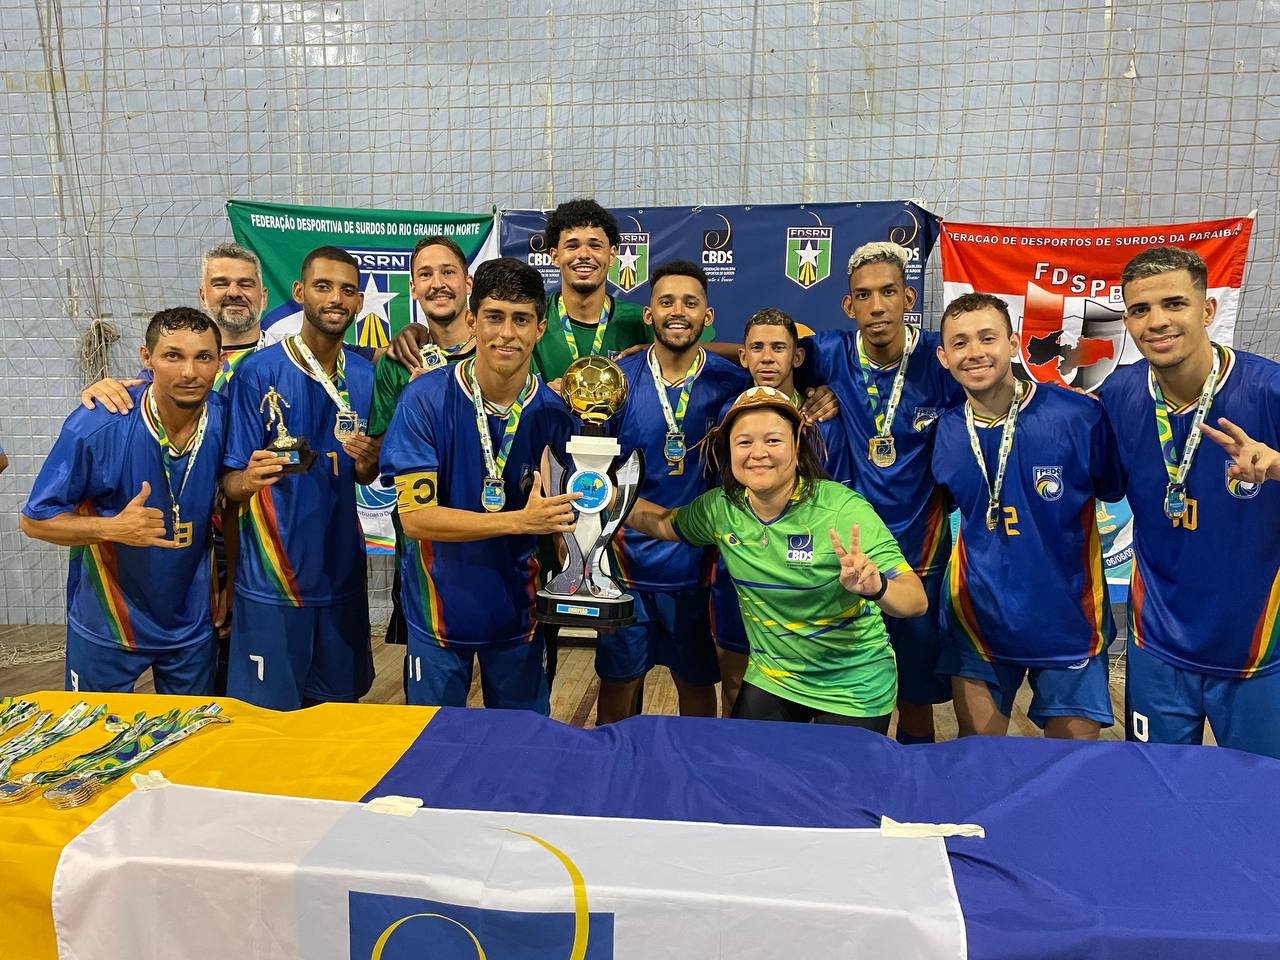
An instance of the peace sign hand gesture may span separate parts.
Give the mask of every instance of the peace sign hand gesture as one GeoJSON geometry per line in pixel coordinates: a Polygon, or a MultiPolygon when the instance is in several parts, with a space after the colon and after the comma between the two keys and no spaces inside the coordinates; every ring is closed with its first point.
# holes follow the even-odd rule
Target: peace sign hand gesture
{"type": "Polygon", "coordinates": [[[1248,483],[1261,483],[1269,479],[1280,480],[1280,453],[1259,441],[1254,440],[1241,428],[1226,418],[1219,418],[1218,423],[1221,429],[1214,428],[1205,423],[1199,424],[1203,434],[1221,447],[1236,461],[1227,471],[1232,478],[1248,483]]]}
{"type": "Polygon", "coordinates": [[[860,526],[856,524],[851,528],[849,549],[845,550],[835,529],[829,527],[829,535],[836,555],[840,563],[839,581],[847,591],[866,598],[879,594],[884,583],[883,575],[872,559],[860,550],[860,526]]]}

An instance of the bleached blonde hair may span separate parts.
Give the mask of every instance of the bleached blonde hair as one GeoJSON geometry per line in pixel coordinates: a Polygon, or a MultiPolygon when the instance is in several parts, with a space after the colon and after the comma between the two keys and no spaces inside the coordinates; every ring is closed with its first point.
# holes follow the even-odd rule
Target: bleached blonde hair
{"type": "Polygon", "coordinates": [[[889,241],[877,241],[864,244],[856,249],[848,260],[847,275],[851,277],[855,271],[865,266],[876,263],[892,263],[898,267],[905,285],[905,267],[911,255],[907,249],[896,243],[889,241]]]}

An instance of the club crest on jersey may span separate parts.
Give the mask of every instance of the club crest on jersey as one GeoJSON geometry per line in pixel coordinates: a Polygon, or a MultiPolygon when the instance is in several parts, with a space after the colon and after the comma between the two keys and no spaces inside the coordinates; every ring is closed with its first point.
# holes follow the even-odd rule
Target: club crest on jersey
{"type": "Polygon", "coordinates": [[[787,534],[787,552],[786,559],[789,564],[811,564],[813,560],[813,534],[787,534]]]}
{"type": "Polygon", "coordinates": [[[792,226],[787,228],[787,237],[785,263],[785,276],[803,288],[807,289],[828,278],[831,270],[831,255],[833,243],[833,228],[825,226],[792,226]]]}
{"type": "Polygon", "coordinates": [[[940,411],[938,407],[924,406],[915,408],[913,419],[913,429],[918,432],[922,432],[936,422],[940,415],[940,411]]]}
{"type": "Polygon", "coordinates": [[[1227,471],[1226,484],[1228,492],[1235,498],[1244,500],[1251,499],[1257,496],[1261,488],[1261,484],[1247,482],[1231,477],[1229,471],[1234,462],[1233,460],[1227,460],[1225,466],[1227,471]]]}
{"type": "Polygon", "coordinates": [[[624,293],[628,293],[647,282],[649,277],[649,258],[650,236],[648,232],[620,233],[618,253],[609,269],[608,280],[624,293]]]}
{"type": "Polygon", "coordinates": [[[1033,482],[1037,493],[1046,501],[1057,501],[1063,494],[1062,467],[1058,466],[1038,466],[1034,468],[1033,482]]]}

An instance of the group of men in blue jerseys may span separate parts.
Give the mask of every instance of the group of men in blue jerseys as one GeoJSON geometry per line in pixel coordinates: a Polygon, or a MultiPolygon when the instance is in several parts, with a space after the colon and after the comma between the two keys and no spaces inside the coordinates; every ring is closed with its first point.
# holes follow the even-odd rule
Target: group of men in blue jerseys
{"type": "MultiPolygon", "coordinates": [[[[96,384],[63,426],[22,514],[27,535],[70,547],[66,681],[70,689],[125,692],[150,667],[160,693],[222,693],[278,709],[363,697],[373,680],[364,552],[354,488],[379,476],[397,489],[399,600],[407,636],[405,687],[409,704],[464,705],[477,661],[486,706],[548,711],[555,633],[534,619],[535,593],[556,560],[548,539],[574,529],[576,494],[550,494],[542,482],[545,449],[562,449],[578,425],[557,392],[567,362],[589,352],[618,357],[629,395],[610,427],[625,451],[641,449],[647,466],[639,496],[667,507],[686,504],[712,485],[703,441],[737,394],[754,383],[783,390],[804,407],[827,472],[869,500],[925,585],[931,609],[916,619],[886,619],[899,673],[897,739],[908,744],[934,740],[933,705],[953,700],[961,734],[1003,734],[1024,679],[1033,690],[1028,714],[1049,736],[1091,739],[1112,722],[1106,649],[1115,636],[1096,521],[1098,502],[1127,498],[1134,516],[1125,725],[1130,740],[1198,744],[1208,720],[1220,744],[1280,758],[1280,484],[1280,390],[1280,364],[1211,341],[1215,308],[1202,259],[1181,248],[1150,248],[1131,259],[1122,276],[1126,326],[1144,360],[1113,372],[1095,397],[1017,378],[1013,366],[1020,346],[1004,300],[975,291],[947,304],[937,333],[904,323],[916,296],[905,280],[906,251],[890,243],[865,244],[848,259],[847,328],[803,336],[787,313],[767,307],[749,317],[741,346],[705,342],[714,314],[702,268],[680,260],[656,266],[642,314],[604,292],[619,238],[616,220],[592,200],[557,207],[547,231],[562,290],[548,293],[536,269],[506,257],[469,269],[462,251],[443,237],[424,237],[412,256],[411,293],[430,322],[400,336],[386,356],[372,358],[343,342],[362,304],[360,266],[345,250],[323,246],[305,257],[292,293],[303,309],[301,332],[266,346],[258,324],[267,300],[256,256],[230,243],[203,259],[200,305],[157,312],[147,327],[139,381],[96,384]]],[[[600,724],[636,713],[646,672],[659,663],[672,671],[682,714],[712,716],[730,711],[749,653],[736,596],[713,551],[652,540],[629,528],[614,540],[612,570],[636,601],[636,623],[597,638],[600,724]]]]}

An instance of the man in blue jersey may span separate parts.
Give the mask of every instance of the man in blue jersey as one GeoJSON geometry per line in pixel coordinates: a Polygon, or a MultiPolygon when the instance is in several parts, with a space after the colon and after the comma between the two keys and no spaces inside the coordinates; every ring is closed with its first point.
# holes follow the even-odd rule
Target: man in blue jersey
{"type": "Polygon", "coordinates": [[[949,683],[935,672],[941,645],[936,610],[951,539],[946,498],[935,482],[930,469],[934,426],[943,410],[962,401],[964,393],[936,360],[937,334],[905,324],[905,315],[915,303],[915,292],[904,281],[908,252],[897,244],[878,242],[857,248],[848,261],[849,294],[843,300],[844,311],[856,324],[856,330],[825,331],[800,341],[807,353],[803,368],[809,379],[829,384],[838,399],[854,465],[853,487],[867,499],[896,538],[903,553],[925,586],[930,611],[911,619],[884,618],[898,663],[899,681],[897,739],[904,744],[934,741],[933,705],[950,699],[949,683]]]}
{"type": "MultiPolygon", "coordinates": [[[[804,361],[804,349],[798,345],[797,327],[790,315],[776,308],[762,308],[746,321],[743,344],[739,349],[739,361],[751,376],[754,385],[771,387],[788,394],[798,408],[804,404],[794,382],[795,371],[804,361]]],[[[738,595],[721,557],[717,563],[711,591],[714,633],[721,683],[722,715],[730,716],[747,666],[749,645],[740,610],[738,595]]],[[[831,479],[849,487],[853,474],[853,466],[846,432],[837,419],[824,419],[808,427],[811,443],[815,440],[820,462],[831,479]]],[[[721,422],[732,405],[731,399],[716,421],[721,422]]]]}
{"type": "MultiPolygon", "coordinates": [[[[260,319],[267,303],[267,291],[263,282],[260,262],[255,253],[236,243],[220,243],[209,249],[202,258],[198,294],[200,305],[216,322],[222,337],[220,369],[213,383],[213,391],[225,396],[237,367],[262,344],[260,319]]],[[[145,369],[140,379],[121,381],[108,377],[86,387],[80,395],[85,407],[91,409],[97,404],[112,412],[125,413],[133,408],[131,389],[146,383],[149,378],[145,369]]],[[[218,663],[213,692],[221,696],[226,693],[230,622],[229,611],[218,620],[218,663]]],[[[215,561],[220,591],[227,582],[226,556],[228,551],[221,512],[215,512],[214,536],[215,561]]],[[[236,551],[234,524],[229,524],[232,554],[236,551]]]]}
{"type": "Polygon", "coordinates": [[[1096,519],[1097,499],[1116,501],[1124,494],[1113,434],[1098,403],[1070,391],[1018,380],[1011,365],[1018,348],[1005,301],[988,294],[972,293],[956,298],[943,312],[937,357],[965,390],[968,402],[943,414],[936,428],[931,470],[961,512],[960,533],[950,560],[943,604],[944,647],[939,663],[940,673],[950,676],[960,735],[1006,734],[1015,696],[1026,676],[1034,693],[1028,715],[1051,738],[1097,739],[1101,726],[1112,724],[1106,649],[1114,634],[1096,519]]]}
{"type": "Polygon", "coordinates": [[[565,404],[530,371],[534,348],[545,328],[545,291],[538,271],[509,257],[479,266],[472,281],[470,318],[476,341],[474,358],[419,376],[405,388],[385,438],[382,453],[382,474],[397,487],[397,504],[406,541],[402,559],[402,603],[408,625],[408,703],[422,705],[464,706],[478,658],[485,706],[550,712],[542,633],[532,615],[538,582],[537,537],[574,529],[573,494],[543,497],[540,468],[547,446],[563,447],[573,432],[573,420],[565,404]]]}
{"type": "Polygon", "coordinates": [[[232,382],[224,486],[228,499],[241,504],[228,694],[262,706],[290,710],[311,702],[358,700],[372,683],[364,544],[356,513],[354,483],[370,483],[377,473],[378,442],[364,435],[360,423],[368,417],[373,389],[373,364],[343,345],[343,337],[363,302],[358,264],[350,254],[336,247],[321,247],[307,254],[292,293],[304,310],[301,333],[257,351],[242,363],[232,382]],[[287,456],[270,452],[282,429],[307,441],[312,455],[299,458],[299,472],[282,472],[287,456]]]}
{"type": "Polygon", "coordinates": [[[219,368],[220,333],[208,316],[188,307],[157,312],[148,325],[140,358],[154,380],[131,390],[131,411],[122,417],[103,410],[76,410],[65,423],[37,479],[32,496],[22,511],[21,526],[26,535],[72,548],[68,585],[66,684],[68,689],[127,693],[149,666],[159,693],[205,695],[211,692],[215,659],[210,552],[211,521],[226,434],[226,403],[209,392],[219,368]]]}
{"type": "MultiPolygon", "coordinates": [[[[742,369],[700,347],[699,339],[714,313],[707,300],[707,281],[702,268],[685,260],[659,265],[651,275],[651,300],[643,319],[653,329],[654,346],[619,361],[629,387],[627,400],[614,428],[625,453],[638,448],[644,456],[645,470],[639,496],[668,508],[688,503],[710,487],[703,439],[718,420],[721,409],[750,383],[742,369]]],[[[627,527],[613,541],[618,579],[636,599],[636,623],[599,638],[595,666],[600,679],[597,724],[609,723],[633,715],[644,676],[655,663],[669,667],[675,683],[681,715],[715,716],[716,708],[717,657],[711,633],[708,586],[715,552],[679,543],[655,540],[627,527]]]]}
{"type": "Polygon", "coordinates": [[[1145,359],[1110,375],[1100,393],[1117,438],[1133,515],[1134,543],[1126,685],[1126,732],[1130,740],[1198,744],[1207,718],[1219,744],[1280,758],[1280,658],[1276,654],[1280,615],[1280,486],[1264,482],[1280,475],[1280,364],[1212,342],[1207,332],[1218,307],[1208,293],[1204,260],[1191,251],[1164,247],[1142,251],[1127,264],[1121,276],[1126,327],[1145,359]],[[1219,445],[1201,444],[1206,434],[1219,445]]]}

